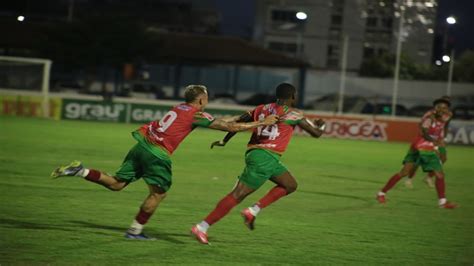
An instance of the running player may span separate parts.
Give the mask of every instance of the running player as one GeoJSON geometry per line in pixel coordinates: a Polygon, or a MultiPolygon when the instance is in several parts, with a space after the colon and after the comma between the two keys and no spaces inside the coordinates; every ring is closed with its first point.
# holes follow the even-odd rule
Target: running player
{"type": "MultiPolygon", "coordinates": [[[[419,166],[420,165],[416,165],[413,171],[408,176],[406,181],[405,182],[405,186],[409,188],[413,188],[413,178],[415,175],[419,166]]],[[[438,146],[438,149],[440,157],[442,164],[444,164],[447,160],[447,156],[446,145],[440,145],[442,146],[438,146]]],[[[435,187],[433,177],[434,179],[434,175],[433,172],[430,172],[425,176],[424,181],[428,186],[428,187],[433,188],[435,187]]],[[[448,113],[443,116],[443,120],[447,121],[446,122],[444,129],[444,136],[446,136],[448,132],[449,124],[453,114],[450,110],[448,113]]],[[[427,117],[430,116],[434,114],[434,109],[432,109],[425,113],[423,117],[427,117]]],[[[444,99],[450,102],[451,97],[447,96],[443,96],[442,99],[444,99]]]]}
{"type": "Polygon", "coordinates": [[[449,114],[450,101],[441,98],[435,100],[433,103],[434,108],[432,112],[423,117],[420,124],[420,130],[419,134],[411,144],[408,152],[405,157],[401,171],[392,176],[384,187],[377,194],[377,199],[379,203],[386,203],[385,195],[400,179],[408,175],[414,171],[416,164],[420,165],[424,172],[432,173],[436,178],[435,184],[439,200],[439,208],[453,209],[457,207],[456,204],[447,201],[445,195],[445,187],[444,174],[438,150],[439,146],[444,146],[444,139],[445,125],[449,119],[445,120],[449,114]]]}
{"type": "MultiPolygon", "coordinates": [[[[239,178],[233,190],[218,202],[215,208],[204,220],[192,227],[191,232],[200,243],[208,244],[207,233],[208,228],[226,215],[229,211],[261,186],[269,179],[276,184],[265,196],[252,206],[245,209],[241,212],[245,225],[253,231],[256,217],[261,210],[282,197],[294,192],[298,186],[296,180],[280,160],[292,136],[296,124],[313,137],[320,137],[323,132],[325,123],[318,119],[316,128],[310,121],[306,119],[301,111],[292,108],[296,99],[296,88],[288,83],[282,83],[276,87],[277,102],[258,106],[253,110],[242,115],[238,121],[260,121],[273,114],[280,117],[279,123],[269,126],[264,126],[254,129],[248,147],[245,157],[246,166],[239,178]]],[[[213,143],[212,147],[216,145],[224,146],[236,133],[228,133],[223,140],[213,143]]]]}
{"type": "Polygon", "coordinates": [[[233,132],[248,130],[261,126],[270,126],[278,121],[277,116],[269,116],[262,120],[246,123],[240,123],[214,118],[203,111],[208,102],[208,96],[206,87],[202,85],[188,85],[185,92],[185,102],[174,107],[159,120],[144,125],[132,133],[138,143],[131,148],[118,171],[112,176],[97,170],[84,168],[81,162],[75,161],[66,166],[59,167],[52,172],[52,177],[71,176],[77,176],[82,177],[89,181],[102,185],[110,190],[117,191],[121,190],[131,182],[143,178],[149,188],[149,194],[141,206],[139,211],[130,227],[125,234],[125,238],[140,239],[150,239],[142,233],[142,229],[166,195],[172,184],[171,163],[170,156],[187,135],[197,127],[205,127],[218,130],[233,132]]]}

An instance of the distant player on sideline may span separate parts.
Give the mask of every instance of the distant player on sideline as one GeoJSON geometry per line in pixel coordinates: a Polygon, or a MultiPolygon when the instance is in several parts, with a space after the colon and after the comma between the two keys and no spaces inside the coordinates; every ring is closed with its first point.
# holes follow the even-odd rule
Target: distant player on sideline
{"type": "MultiPolygon", "coordinates": [[[[419,166],[418,164],[417,164],[414,169],[408,176],[406,181],[405,182],[405,186],[409,188],[413,188],[413,178],[415,175],[419,166]]],[[[434,172],[430,172],[425,176],[424,181],[428,186],[428,187],[433,188],[435,187],[433,177],[434,179],[434,172]]],[[[447,152],[445,144],[444,146],[439,146],[438,149],[441,161],[443,165],[447,160],[447,152]]],[[[449,113],[445,115],[446,116],[442,119],[447,121],[444,128],[444,137],[446,137],[448,132],[449,124],[451,120],[452,116],[452,112],[450,110],[449,113]]],[[[429,116],[435,112],[435,111],[433,108],[423,115],[425,116],[429,116]]],[[[443,96],[442,99],[444,99],[450,102],[451,97],[447,96],[443,96]]]]}
{"type": "Polygon", "coordinates": [[[172,184],[171,161],[170,156],[187,135],[198,126],[219,130],[234,132],[247,130],[262,126],[270,126],[278,121],[277,116],[268,116],[263,120],[247,123],[238,123],[234,121],[227,121],[220,119],[216,119],[203,111],[208,102],[208,96],[206,87],[202,85],[188,85],[185,92],[185,102],[174,107],[159,120],[144,125],[131,134],[139,142],[131,148],[115,176],[111,176],[97,170],[84,168],[81,162],[75,161],[66,166],[59,167],[52,172],[52,177],[71,176],[77,176],[82,177],[89,181],[100,184],[109,189],[115,191],[121,190],[131,182],[143,178],[149,188],[149,194],[141,206],[139,211],[130,227],[125,234],[125,238],[140,239],[150,239],[142,233],[142,229],[163,199],[172,184]]]}
{"type": "Polygon", "coordinates": [[[439,155],[438,147],[446,145],[444,143],[445,124],[449,121],[451,112],[449,110],[450,102],[443,97],[432,102],[434,107],[433,112],[429,112],[423,116],[420,125],[420,130],[419,134],[411,144],[408,152],[405,157],[401,171],[392,176],[384,187],[377,194],[377,199],[379,203],[386,203],[385,194],[403,177],[407,176],[415,170],[416,163],[420,165],[424,172],[432,173],[436,178],[435,184],[439,200],[439,208],[452,209],[457,207],[457,205],[446,200],[445,193],[445,187],[444,174],[441,161],[439,155]]]}
{"type": "MultiPolygon", "coordinates": [[[[245,157],[246,166],[242,174],[238,177],[238,181],[233,190],[218,202],[214,210],[201,222],[192,227],[191,232],[201,244],[208,244],[207,233],[208,228],[226,215],[229,211],[261,186],[269,179],[277,185],[255,204],[241,212],[245,225],[253,231],[256,217],[260,210],[281,198],[295,191],[297,187],[296,180],[280,160],[280,156],[284,153],[293,133],[296,124],[313,137],[320,137],[324,129],[324,121],[318,119],[316,128],[310,121],[306,119],[301,111],[292,108],[296,99],[296,88],[286,82],[277,86],[276,91],[277,102],[258,106],[253,110],[242,115],[238,121],[261,121],[272,114],[280,117],[279,123],[272,125],[259,127],[253,130],[245,157]]],[[[228,133],[223,140],[215,142],[210,146],[224,146],[236,133],[228,133]]]]}

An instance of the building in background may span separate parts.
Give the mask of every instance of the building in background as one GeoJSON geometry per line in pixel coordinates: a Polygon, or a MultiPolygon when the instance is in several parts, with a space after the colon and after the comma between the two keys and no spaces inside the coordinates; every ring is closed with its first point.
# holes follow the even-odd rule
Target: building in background
{"type": "MultiPolygon", "coordinates": [[[[265,47],[308,60],[315,68],[330,69],[339,69],[342,53],[342,39],[345,34],[349,37],[348,56],[348,69],[357,71],[364,59],[387,53],[395,54],[400,14],[400,8],[397,0],[290,0],[257,0],[254,40],[265,47]],[[303,12],[307,15],[307,19],[297,19],[296,12],[303,12]]],[[[405,22],[402,34],[403,46],[403,53],[409,56],[417,63],[428,64],[432,61],[433,31],[437,5],[436,0],[405,0],[405,22]]]]}

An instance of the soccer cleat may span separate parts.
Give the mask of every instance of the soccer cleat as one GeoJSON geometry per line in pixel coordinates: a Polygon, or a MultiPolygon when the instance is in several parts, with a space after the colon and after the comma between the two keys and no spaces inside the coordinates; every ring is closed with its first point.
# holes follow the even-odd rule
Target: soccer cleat
{"type": "Polygon", "coordinates": [[[142,233],[140,234],[133,234],[126,232],[128,233],[125,233],[124,237],[127,239],[144,240],[156,240],[156,238],[149,237],[142,233]]]}
{"type": "Polygon", "coordinates": [[[254,223],[256,219],[256,215],[255,217],[250,211],[248,207],[241,212],[241,216],[242,216],[244,220],[244,224],[250,229],[248,230],[254,230],[255,228],[254,223]]]}
{"type": "Polygon", "coordinates": [[[386,202],[385,195],[377,195],[376,197],[377,201],[381,204],[385,204],[386,202]]]}
{"type": "Polygon", "coordinates": [[[413,189],[413,185],[412,180],[411,178],[407,178],[407,180],[405,182],[405,186],[410,189],[413,189]]]}
{"type": "Polygon", "coordinates": [[[80,171],[84,168],[81,162],[79,161],[74,161],[69,164],[70,165],[62,166],[61,166],[57,168],[51,173],[51,177],[54,178],[56,178],[64,176],[74,176],[80,171]]]}
{"type": "Polygon", "coordinates": [[[439,205],[439,208],[448,209],[454,209],[458,207],[457,204],[450,202],[446,202],[445,204],[439,205]]]}
{"type": "Polygon", "coordinates": [[[429,188],[434,188],[435,186],[433,180],[433,178],[428,176],[424,178],[424,182],[426,183],[429,188]]]}
{"type": "Polygon", "coordinates": [[[191,230],[191,234],[195,236],[195,237],[200,243],[205,244],[209,244],[207,237],[207,233],[203,232],[200,230],[199,230],[197,225],[194,225],[191,230]]]}

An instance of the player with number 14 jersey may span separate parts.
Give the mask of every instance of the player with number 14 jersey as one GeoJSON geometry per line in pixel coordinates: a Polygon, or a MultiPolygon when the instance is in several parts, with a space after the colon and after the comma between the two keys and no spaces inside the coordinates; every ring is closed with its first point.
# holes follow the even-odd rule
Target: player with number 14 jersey
{"type": "MultiPolygon", "coordinates": [[[[254,230],[254,223],[257,215],[261,210],[282,197],[296,191],[297,184],[295,179],[284,164],[279,159],[285,151],[294,131],[297,125],[314,137],[320,137],[324,130],[325,123],[321,120],[316,121],[316,126],[303,116],[302,112],[292,107],[296,100],[296,88],[290,84],[282,83],[276,87],[277,102],[258,106],[253,110],[244,114],[237,120],[242,122],[261,121],[272,115],[279,116],[279,122],[273,125],[259,127],[253,130],[245,156],[245,162],[246,166],[241,174],[235,187],[230,193],[220,200],[214,210],[210,212],[204,220],[192,227],[191,232],[200,243],[208,244],[207,235],[208,228],[225,216],[228,212],[245,198],[263,185],[267,180],[271,180],[276,185],[265,196],[252,206],[243,210],[241,214],[244,219],[244,223],[250,230],[254,230]]],[[[215,142],[210,146],[224,146],[236,133],[228,133],[223,140],[215,142]]]]}

